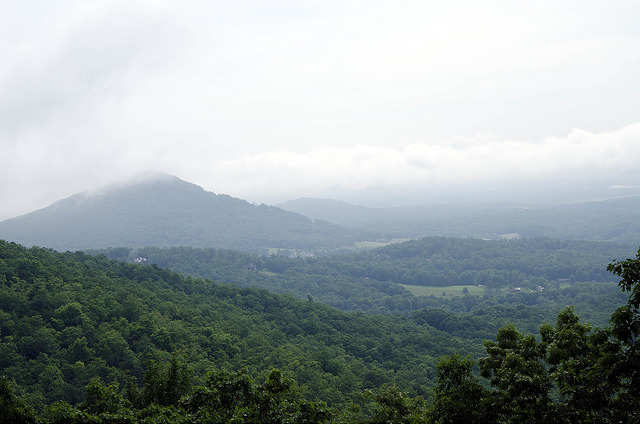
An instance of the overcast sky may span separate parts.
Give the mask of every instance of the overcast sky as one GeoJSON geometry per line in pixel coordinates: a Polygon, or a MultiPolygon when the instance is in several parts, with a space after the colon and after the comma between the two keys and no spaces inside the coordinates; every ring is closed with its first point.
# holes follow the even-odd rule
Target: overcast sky
{"type": "Polygon", "coordinates": [[[380,1],[244,0],[222,1],[91,1],[7,0],[0,3],[0,220],[41,208],[61,198],[148,170],[167,172],[211,190],[256,202],[273,203],[299,197],[347,197],[359,190],[401,191],[475,184],[496,187],[507,181],[561,181],[566,178],[624,185],[639,183],[640,161],[640,1],[520,1],[380,1]]]}

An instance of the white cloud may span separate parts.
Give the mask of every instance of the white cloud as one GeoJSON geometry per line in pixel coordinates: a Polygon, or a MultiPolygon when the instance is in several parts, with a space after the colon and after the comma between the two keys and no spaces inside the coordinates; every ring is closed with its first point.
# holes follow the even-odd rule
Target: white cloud
{"type": "Polygon", "coordinates": [[[104,2],[77,8],[60,20],[49,32],[36,39],[24,42],[12,62],[7,64],[7,70],[0,85],[0,131],[13,137],[35,129],[47,131],[49,125],[76,125],[96,113],[101,113],[99,106],[114,99],[121,100],[126,96],[127,80],[136,67],[142,66],[148,69],[160,65],[155,58],[160,52],[159,48],[170,49],[168,32],[172,25],[161,13],[147,7],[142,10],[131,6],[126,7],[124,2],[104,2]]]}
{"type": "Polygon", "coordinates": [[[486,139],[484,134],[480,135],[474,144],[469,138],[463,146],[449,145],[413,144],[401,147],[355,146],[318,148],[301,153],[283,150],[263,152],[234,159],[213,160],[209,171],[200,177],[211,190],[233,193],[241,197],[264,199],[315,193],[328,193],[338,190],[363,190],[381,187],[393,188],[407,185],[429,187],[433,185],[454,186],[468,182],[490,185],[501,180],[516,181],[529,181],[538,179],[599,177],[608,178],[640,173],[640,123],[612,132],[593,134],[583,130],[575,130],[565,137],[548,138],[539,142],[486,139]]]}
{"type": "Polygon", "coordinates": [[[349,124],[349,121],[346,120],[341,118],[333,119],[323,119],[315,118],[310,120],[305,124],[315,126],[330,126],[328,127],[349,124]]]}
{"type": "Polygon", "coordinates": [[[378,1],[255,1],[213,2],[194,0],[182,2],[104,0],[96,3],[33,1],[0,3],[0,49],[3,53],[0,79],[0,219],[25,212],[81,190],[147,169],[164,170],[219,192],[265,201],[342,190],[368,189],[416,184],[439,184],[562,175],[608,175],[638,171],[638,121],[640,114],[639,8],[637,2],[611,1],[470,2],[378,1]]]}

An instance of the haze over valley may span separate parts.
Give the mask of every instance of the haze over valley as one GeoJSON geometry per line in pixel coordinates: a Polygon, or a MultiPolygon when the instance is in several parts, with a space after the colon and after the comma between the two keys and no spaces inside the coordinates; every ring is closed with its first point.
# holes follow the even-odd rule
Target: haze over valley
{"type": "Polygon", "coordinates": [[[0,2],[0,411],[0,422],[52,423],[315,423],[319,424],[574,423],[638,424],[640,418],[640,13],[638,2],[593,0],[488,1],[215,1],[191,0],[68,2],[10,1],[0,2]]]}

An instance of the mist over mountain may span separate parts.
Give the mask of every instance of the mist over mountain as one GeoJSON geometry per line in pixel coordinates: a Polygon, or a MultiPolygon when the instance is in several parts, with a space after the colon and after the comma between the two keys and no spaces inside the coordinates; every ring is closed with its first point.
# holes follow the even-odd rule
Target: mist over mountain
{"type": "Polygon", "coordinates": [[[0,238],[29,246],[36,245],[64,251],[115,246],[141,247],[148,246],[174,246],[215,247],[257,252],[272,248],[311,249],[333,249],[351,245],[356,241],[366,238],[366,232],[345,229],[330,223],[312,220],[302,215],[266,205],[255,205],[230,196],[208,192],[196,185],[166,174],[156,174],[133,181],[92,192],[80,193],[28,214],[0,222],[0,238]]]}
{"type": "Polygon", "coordinates": [[[634,194],[628,196],[554,205],[541,205],[526,207],[515,203],[497,202],[475,202],[412,206],[384,207],[376,208],[353,205],[343,201],[334,199],[302,198],[278,204],[280,208],[317,219],[329,221],[348,228],[375,231],[389,236],[415,238],[430,236],[471,237],[494,239],[504,237],[551,237],[563,239],[578,239],[600,241],[616,241],[634,244],[640,241],[640,195],[634,194]]]}
{"type": "Polygon", "coordinates": [[[505,175],[492,179],[473,178],[463,179],[455,174],[459,170],[451,170],[452,174],[451,178],[444,177],[429,183],[410,183],[387,186],[382,185],[355,189],[343,188],[334,188],[330,190],[320,190],[309,195],[310,190],[302,191],[302,195],[290,196],[278,202],[265,202],[271,204],[277,204],[299,198],[313,198],[338,199],[353,205],[360,205],[372,207],[405,207],[421,205],[490,204],[502,204],[517,207],[546,207],[618,198],[640,194],[640,172],[613,172],[608,175],[597,174],[591,175],[560,175],[532,178],[523,178],[517,175],[505,175]]]}

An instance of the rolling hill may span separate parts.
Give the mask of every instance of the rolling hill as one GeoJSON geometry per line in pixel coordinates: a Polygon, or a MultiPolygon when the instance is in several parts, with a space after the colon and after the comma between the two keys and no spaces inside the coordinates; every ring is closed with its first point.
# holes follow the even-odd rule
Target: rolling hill
{"type": "Polygon", "coordinates": [[[352,246],[355,241],[366,239],[368,235],[366,231],[351,230],[320,220],[314,221],[302,215],[266,205],[255,205],[230,196],[208,192],[196,185],[166,174],[156,174],[127,184],[74,195],[35,212],[0,222],[0,238],[29,246],[36,245],[62,251],[119,246],[135,247],[154,246],[175,246],[214,247],[265,253],[268,248],[315,250],[329,250],[352,246]]]}
{"type": "Polygon", "coordinates": [[[203,382],[208,371],[246,369],[254,375],[265,377],[270,370],[277,368],[300,384],[307,396],[339,406],[359,399],[363,390],[393,383],[415,395],[427,395],[434,384],[437,358],[456,351],[477,356],[481,351],[481,340],[465,341],[461,338],[399,316],[349,314],[319,303],[299,300],[287,295],[273,294],[258,288],[245,289],[181,275],[158,267],[124,263],[78,252],[60,253],[41,248],[27,248],[0,240],[0,375],[14,380],[37,408],[61,400],[77,404],[85,398],[84,387],[96,376],[107,382],[143,382],[149,359],[168,362],[174,354],[187,359],[195,382],[203,382]]]}

